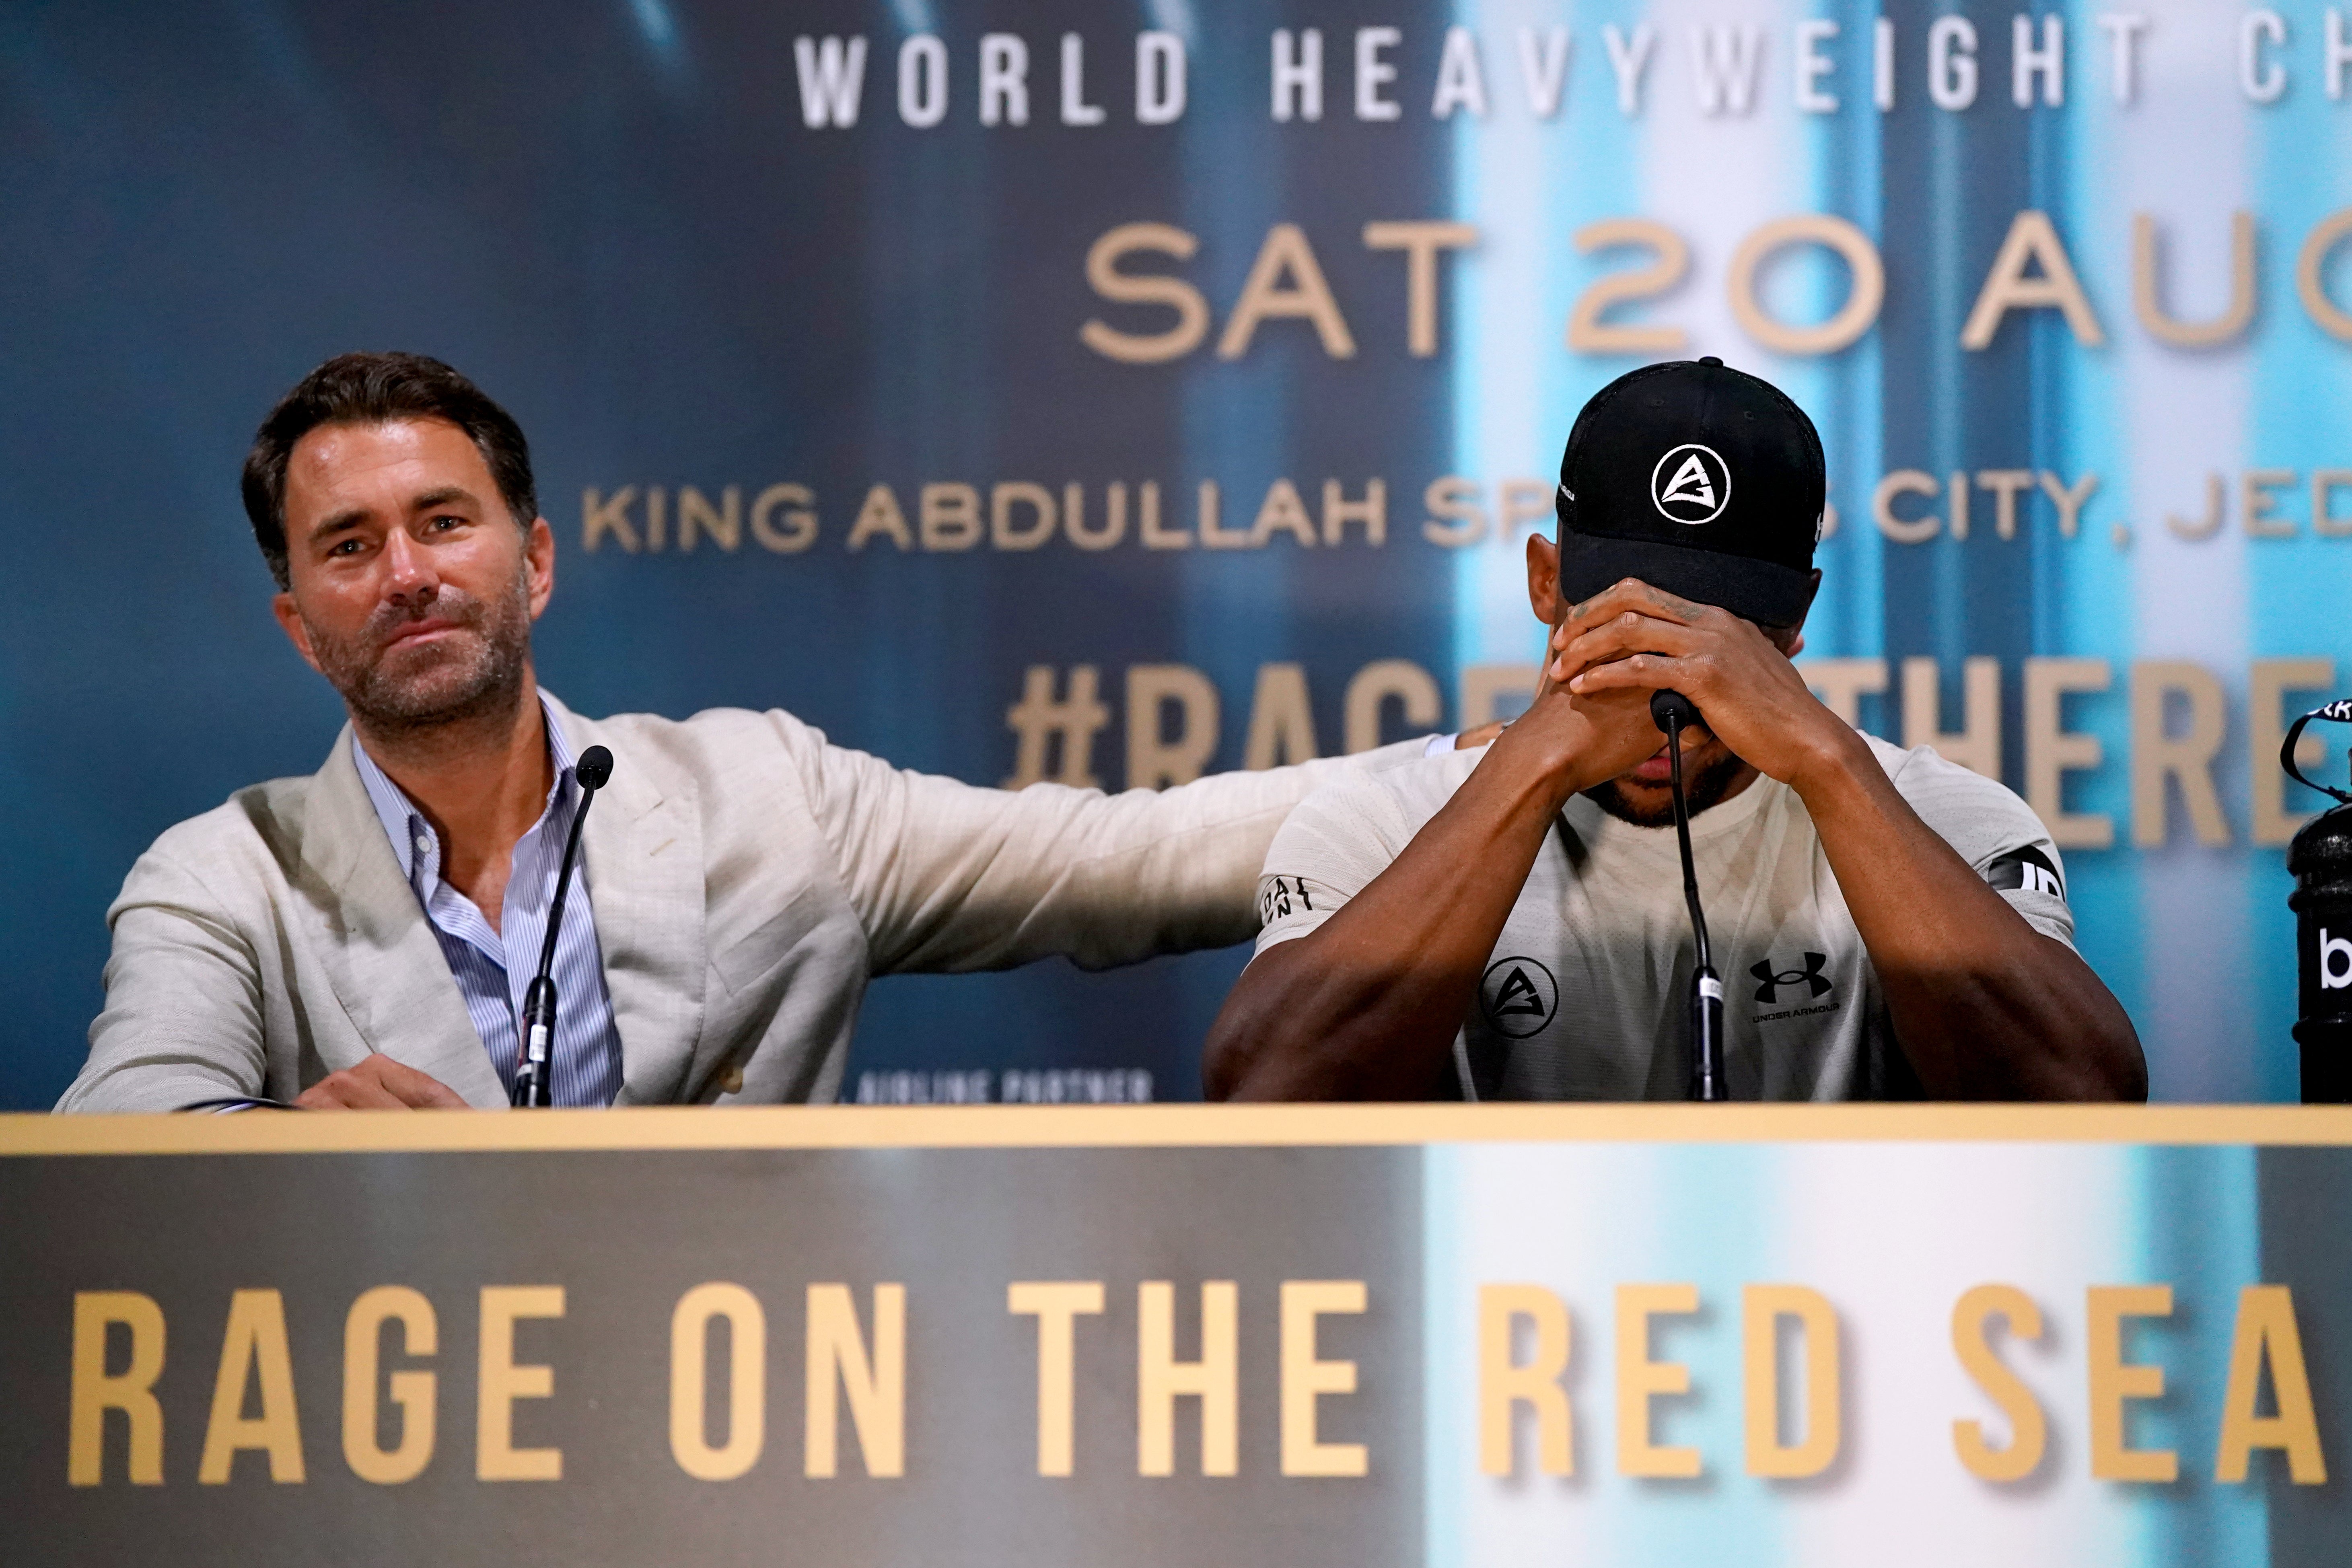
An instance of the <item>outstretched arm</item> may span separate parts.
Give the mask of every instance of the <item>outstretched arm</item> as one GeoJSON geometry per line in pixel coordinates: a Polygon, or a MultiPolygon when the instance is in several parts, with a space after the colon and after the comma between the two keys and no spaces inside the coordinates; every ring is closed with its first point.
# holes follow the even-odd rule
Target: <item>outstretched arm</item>
{"type": "Polygon", "coordinates": [[[1616,774],[1656,750],[1660,741],[1643,694],[1587,700],[1549,689],[1496,742],[1466,782],[1383,870],[1311,933],[1263,952],[1247,968],[1211,1031],[1204,1058],[1205,1086],[1213,1100],[1420,1100],[1438,1092],[1455,1031],[1555,816],[1570,795],[1616,774]]]}
{"type": "Polygon", "coordinates": [[[1235,944],[1255,932],[1255,884],[1267,847],[1288,811],[1322,783],[1420,754],[1419,740],[1354,757],[1209,776],[1165,790],[1132,789],[1116,795],[1046,783],[1018,790],[990,789],[900,769],[870,755],[825,742],[822,735],[785,715],[768,715],[795,753],[845,891],[867,934],[875,973],[995,970],[1059,954],[1089,970],[1129,963],[1160,953],[1235,944]]]}
{"type": "Polygon", "coordinates": [[[1629,581],[1581,605],[1561,624],[1548,675],[1582,694],[1637,694],[1665,687],[1689,696],[1720,740],[1757,769],[1790,785],[1803,801],[1883,987],[1897,1039],[1929,1094],[1943,1099],[2139,1100],[2147,1092],[2144,1056],[2127,1015],[2085,963],[2066,945],[2035,931],[1904,800],[1861,736],[1813,698],[1790,661],[1751,623],[1629,581]]]}

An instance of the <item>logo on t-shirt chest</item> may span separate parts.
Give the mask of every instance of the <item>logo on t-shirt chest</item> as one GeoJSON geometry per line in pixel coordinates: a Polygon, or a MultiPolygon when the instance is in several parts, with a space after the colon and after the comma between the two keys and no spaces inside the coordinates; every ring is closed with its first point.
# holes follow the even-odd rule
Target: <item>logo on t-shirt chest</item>
{"type": "Polygon", "coordinates": [[[1752,997],[1759,1008],[1752,1021],[1759,1024],[1777,1020],[1822,1015],[1837,1011],[1843,1004],[1833,996],[1834,984],[1823,972],[1828,962],[1827,954],[1807,950],[1796,964],[1784,967],[1769,957],[1752,964],[1748,972],[1757,983],[1752,997]]]}
{"type": "Polygon", "coordinates": [[[1516,1039],[1528,1038],[1541,1030],[1557,1014],[1559,998],[1556,981],[1549,968],[1533,958],[1515,956],[1498,960],[1484,973],[1478,996],[1481,1012],[1488,1026],[1500,1035],[1516,1039]]]}

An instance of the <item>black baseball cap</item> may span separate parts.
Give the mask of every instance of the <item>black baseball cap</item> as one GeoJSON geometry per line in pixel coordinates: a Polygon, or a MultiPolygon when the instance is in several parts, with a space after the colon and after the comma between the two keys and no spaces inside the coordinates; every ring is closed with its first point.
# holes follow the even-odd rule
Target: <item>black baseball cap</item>
{"type": "Polygon", "coordinates": [[[1811,603],[1812,558],[1825,510],[1825,468],[1822,442],[1811,419],[1787,395],[1765,381],[1709,358],[1650,365],[1620,377],[1593,396],[1580,413],[1565,446],[1556,501],[1561,597],[1578,603],[1630,576],[1767,626],[1800,623],[1811,603]]]}

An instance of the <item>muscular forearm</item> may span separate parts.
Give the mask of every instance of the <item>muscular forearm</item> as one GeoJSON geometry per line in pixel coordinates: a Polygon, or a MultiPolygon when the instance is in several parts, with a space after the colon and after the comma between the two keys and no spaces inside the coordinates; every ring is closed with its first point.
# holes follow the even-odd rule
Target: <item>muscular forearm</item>
{"type": "Polygon", "coordinates": [[[2146,1098],[2145,1061],[2128,1016],[2081,958],[2064,945],[2036,931],[1909,807],[1858,737],[1849,734],[1819,766],[1795,782],[1881,984],[1898,1041],[1930,1096],[1946,1099],[2112,1100],[2146,1098]]]}
{"type": "Polygon", "coordinates": [[[1314,932],[1265,952],[1245,972],[1211,1032],[1204,1061],[1208,1090],[1216,1099],[1425,1099],[1441,1085],[1450,1047],[1485,964],[1571,783],[1556,761],[1561,726],[1538,721],[1514,727],[1391,865],[1314,932]]]}

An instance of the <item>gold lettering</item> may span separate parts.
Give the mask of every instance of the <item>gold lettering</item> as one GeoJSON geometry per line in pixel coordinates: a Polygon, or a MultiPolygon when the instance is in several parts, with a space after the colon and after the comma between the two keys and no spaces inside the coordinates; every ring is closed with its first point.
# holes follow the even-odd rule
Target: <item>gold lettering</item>
{"type": "Polygon", "coordinates": [[[2227,846],[2231,838],[2212,780],[2211,767],[2224,739],[2225,706],[2221,684],[2208,670],[2184,661],[2143,660],[2133,663],[2131,683],[2132,843],[2138,847],[2159,847],[2168,840],[2169,825],[2168,778],[2177,782],[2199,844],[2210,847],[2227,846]],[[2178,738],[2168,734],[2166,725],[2167,697],[2177,692],[2187,701],[2189,730],[2178,738]]]}
{"type": "Polygon", "coordinates": [[[2138,212],[2133,220],[2134,309],[2141,327],[2159,342],[2177,348],[2203,349],[2221,346],[2242,336],[2252,320],[2256,303],[2256,232],[2252,214],[2238,210],[2231,215],[2231,281],[2229,305],[2221,315],[2200,322],[2185,321],[2171,316],[2163,304],[2161,280],[2161,237],[2153,215],[2138,212]]]}
{"type": "Polygon", "coordinates": [[[2126,1403],[2162,1396],[2166,1378],[2161,1366],[2125,1362],[2122,1357],[2122,1322],[2125,1318],[2169,1316],[2173,1308],[2171,1287],[2160,1285],[2137,1287],[2091,1287],[2087,1292],[2088,1310],[2087,1342],[2091,1434],[2091,1468],[2095,1479],[2166,1484],[2178,1479],[2178,1456],[2173,1450],[2137,1449],[2126,1447],[2126,1403]]]}
{"type": "Polygon", "coordinates": [[[1432,481],[1424,492],[1424,505],[1430,515],[1422,524],[1423,536],[1432,543],[1448,547],[1460,547],[1476,543],[1486,536],[1489,519],[1477,501],[1480,487],[1473,480],[1464,476],[1444,476],[1432,481]]]}
{"type": "Polygon", "coordinates": [[[272,1481],[282,1484],[302,1483],[306,1478],[281,1293],[275,1289],[238,1289],[232,1296],[198,1477],[199,1484],[218,1485],[229,1481],[236,1453],[257,1448],[267,1454],[272,1481]],[[244,1415],[246,1389],[257,1381],[261,1412],[254,1418],[244,1415]]]}
{"type": "Polygon", "coordinates": [[[1368,543],[1375,548],[1385,544],[1386,492],[1384,480],[1375,478],[1367,480],[1364,499],[1359,502],[1347,502],[1340,480],[1328,478],[1323,486],[1322,512],[1323,542],[1329,547],[1340,544],[1346,525],[1352,521],[1363,524],[1368,543]]]}
{"type": "Polygon", "coordinates": [[[1482,1473],[1505,1478],[1516,1471],[1513,1419],[1517,1404],[1530,1405],[1537,1422],[1538,1465],[1543,1473],[1565,1477],[1573,1474],[1573,1416],[1561,1378],[1568,1368],[1571,1345],[1571,1323],[1566,1304],[1555,1292],[1537,1285],[1482,1285],[1479,1289],[1480,1447],[1482,1473]],[[1529,1362],[1512,1361],[1513,1327],[1521,1318],[1529,1321],[1535,1339],[1529,1362]]]}
{"type": "Polygon", "coordinates": [[[519,1399],[545,1399],[553,1394],[553,1373],[550,1365],[515,1363],[514,1331],[518,1321],[562,1318],[565,1310],[565,1290],[562,1286],[485,1287],[481,1289],[478,1373],[477,1476],[484,1481],[554,1480],[562,1479],[562,1455],[559,1447],[519,1448],[514,1446],[513,1405],[519,1399]]]}
{"type": "Polygon", "coordinates": [[[925,552],[960,552],[972,549],[982,538],[978,491],[973,486],[957,481],[922,485],[919,494],[919,534],[925,552]]]}
{"type": "Polygon", "coordinates": [[[2046,1446],[2047,1426],[2043,1411],[2028,1387],[2000,1358],[1989,1343],[1987,1324],[1994,1316],[2005,1319],[2014,1338],[2037,1342],[2042,1335],[2042,1319],[2037,1305],[2021,1290],[2009,1285],[1989,1284],[1969,1289],[1956,1304],[1951,1320],[1952,1344],[1962,1367],[2007,1418],[2012,1435],[2006,1448],[1994,1449],[1986,1440],[1981,1424],[1974,1419],[1955,1420],[1952,1436],[1957,1454],[1970,1473],[1984,1480],[2007,1482],[2023,1479],[2039,1467],[2046,1446]]]}
{"type": "Polygon", "coordinates": [[[2013,310],[2059,308],[2079,344],[2094,347],[2104,344],[2104,333],[2048,214],[2030,209],[2017,213],[1961,333],[1960,343],[1965,350],[1979,351],[1989,346],[2007,313],[2013,310]],[[2038,263],[2040,273],[2030,275],[2025,268],[2038,263]]]}
{"type": "Polygon", "coordinates": [[[162,1485],[163,1414],[153,1386],[163,1366],[166,1323],[158,1303],[142,1293],[126,1291],[87,1291],[75,1293],[69,1404],[68,1481],[74,1487],[100,1486],[102,1479],[105,1412],[121,1411],[128,1426],[127,1477],[133,1485],[162,1485]],[[129,1331],[128,1361],[121,1372],[105,1370],[108,1330],[118,1323],[129,1331]]]}
{"type": "Polygon", "coordinates": [[[1246,352],[1261,321],[1271,319],[1297,318],[1312,321],[1326,354],[1338,360],[1354,357],[1355,342],[1304,232],[1297,225],[1285,223],[1272,226],[1255,261],[1215,352],[1221,359],[1237,359],[1246,352]]]}
{"type": "Polygon", "coordinates": [[[596,551],[604,534],[611,533],[625,552],[635,553],[641,549],[638,534],[629,520],[628,510],[637,497],[635,486],[624,486],[606,499],[595,487],[583,489],[583,549],[590,553],[596,551]]]}
{"type": "Polygon", "coordinates": [[[1622,1284],[1616,1290],[1616,1415],[1618,1472],[1638,1478],[1696,1478],[1703,1473],[1702,1455],[1696,1447],[1659,1446],[1652,1441],[1653,1401],[1659,1396],[1687,1394],[1692,1384],[1687,1364],[1650,1360],[1650,1325],[1654,1316],[1696,1314],[1700,1302],[1696,1285],[1685,1284],[1622,1284]]]}
{"type": "Polygon", "coordinates": [[[436,1376],[430,1370],[410,1369],[391,1373],[388,1393],[401,1413],[398,1444],[387,1451],[378,1443],[380,1342],[384,1324],[396,1321],[402,1327],[402,1355],[428,1357],[437,1353],[437,1320],[430,1301],[415,1289],[382,1285],[362,1292],[353,1302],[345,1322],[342,1448],[348,1468],[360,1479],[380,1486],[405,1483],[421,1474],[430,1461],[436,1439],[436,1376]]]}
{"type": "Polygon", "coordinates": [[[1367,1310],[1368,1290],[1362,1280],[1285,1280],[1280,1290],[1280,1352],[1281,1379],[1280,1427],[1281,1475],[1311,1477],[1361,1477],[1368,1473],[1368,1449],[1361,1444],[1324,1443],[1318,1436],[1318,1400],[1322,1396],[1353,1394],[1359,1382],[1356,1362],[1318,1359],[1318,1319],[1322,1315],[1360,1314],[1367,1310]]]}
{"type": "Polygon", "coordinates": [[[1651,265],[1602,277],[1588,287],[1572,308],[1566,331],[1567,348],[1579,353],[1657,355],[1676,353],[1687,345],[1687,335],[1681,328],[1670,325],[1633,326],[1604,321],[1604,314],[1615,305],[1656,298],[1673,289],[1689,270],[1689,245],[1667,226],[1648,219],[1612,218],[1585,226],[1572,239],[1581,256],[1622,247],[1643,247],[1656,253],[1651,265]]]}
{"type": "Polygon", "coordinates": [[[2239,1484],[2246,1481],[2252,1451],[2257,1447],[2284,1450],[2293,1483],[2302,1487],[2325,1484],[2326,1471],[2291,1292],[2285,1285],[2259,1285],[2244,1287],[2240,1295],[2216,1464],[2216,1481],[2239,1484]],[[2263,1363],[2269,1365],[2277,1415],[2264,1418],[2255,1412],[2263,1363]]]}
{"type": "Polygon", "coordinates": [[[814,509],[814,493],[805,486],[790,483],[772,485],[762,489],[753,501],[750,516],[751,534],[762,548],[776,553],[799,553],[813,546],[818,536],[818,520],[814,509]],[[783,527],[779,528],[773,520],[779,509],[782,510],[783,527]]]}
{"type": "Polygon", "coordinates": [[[1473,247],[1479,242],[1479,231],[1471,225],[1439,221],[1375,221],[1364,226],[1363,243],[1372,250],[1402,250],[1407,254],[1408,351],[1412,357],[1431,357],[1436,353],[1439,341],[1438,319],[1437,258],[1440,250],[1473,247]]]}
{"type": "Polygon", "coordinates": [[[868,539],[878,535],[887,537],[902,552],[914,548],[914,542],[899,505],[890,486],[877,483],[870,489],[855,521],[845,548],[851,552],[861,552],[868,539]]]}
{"type": "Polygon", "coordinates": [[[760,1458],[764,1443],[766,1324],[762,1306],[748,1289],[728,1282],[707,1282],[686,1291],[674,1309],[671,1334],[670,1444],[675,1460],[687,1475],[701,1480],[728,1481],[746,1474],[760,1458]],[[728,1434],[725,1441],[715,1447],[708,1442],[706,1398],[709,1331],[713,1320],[724,1319],[729,1327],[728,1434]]]}
{"type": "Polygon", "coordinates": [[[2106,848],[2114,843],[2113,819],[2105,814],[2066,812],[2063,802],[2063,774],[2097,768],[2104,760],[2104,744],[2096,735],[2063,730],[2063,700],[2068,694],[2105,692],[2112,683],[2111,667],[2105,659],[2030,658],[2024,666],[2027,802],[2049,829],[2053,844],[2062,848],[2106,848]]]}
{"type": "Polygon", "coordinates": [[[1184,1363],[1175,1360],[1172,1282],[1143,1281],[1139,1287],[1139,1475],[1163,1478],[1174,1474],[1174,1400],[1183,1395],[1201,1399],[1202,1475],[1232,1476],[1237,1473],[1237,1284],[1211,1279],[1201,1286],[1201,1360],[1184,1363]]]}
{"type": "Polygon", "coordinates": [[[840,1395],[845,1393],[868,1477],[898,1478],[904,1473],[906,1290],[901,1283],[878,1283],[874,1288],[874,1352],[868,1357],[849,1285],[811,1283],[806,1293],[804,1431],[804,1474],[813,1479],[836,1475],[840,1395]]]}
{"type": "Polygon", "coordinates": [[[732,552],[740,547],[741,531],[741,493],[739,486],[724,487],[719,506],[715,509],[701,490],[692,485],[680,488],[677,500],[679,550],[690,552],[695,547],[698,532],[707,533],[723,552],[732,552]]]}
{"type": "Polygon", "coordinates": [[[1799,1285],[1747,1285],[1743,1289],[1743,1370],[1747,1470],[1750,1475],[1776,1479],[1801,1479],[1819,1475],[1833,1463],[1841,1447],[1840,1336],[1836,1311],[1821,1293],[1799,1285]],[[1790,1318],[1800,1324],[1804,1350],[1805,1416],[1803,1439],[1792,1445],[1780,1441],[1781,1410],[1778,1349],[1779,1323],[1790,1318]]]}
{"type": "Polygon", "coordinates": [[[1007,1311],[1016,1315],[1034,1315],[1037,1320],[1037,1475],[1063,1479],[1073,1475],[1075,1438],[1075,1323],[1077,1316],[1101,1314],[1106,1301],[1102,1281],[1058,1281],[1055,1282],[1015,1282],[1008,1285],[1007,1311]]]}
{"type": "Polygon", "coordinates": [[[1176,323],[1160,333],[1139,334],[1120,331],[1093,318],[1081,325],[1080,341],[1097,353],[1120,363],[1138,364],[1158,363],[1182,357],[1198,347],[1210,328],[1210,307],[1197,288],[1181,278],[1161,274],[1129,274],[1118,271],[1118,263],[1130,254],[1161,254],[1183,262],[1193,257],[1199,243],[1192,234],[1161,223],[1131,223],[1106,231],[1089,249],[1085,266],[1088,283],[1100,297],[1112,302],[1162,306],[1175,310],[1176,323]]]}
{"type": "Polygon", "coordinates": [[[1768,222],[1750,234],[1736,250],[1728,279],[1728,295],[1735,320],[1750,337],[1775,353],[1795,355],[1822,355],[1836,353],[1859,340],[1874,325],[1885,299],[1885,270],[1877,248],[1862,230],[1843,218],[1822,214],[1801,214],[1768,222]],[[1837,312],[1817,326],[1791,326],[1772,317],[1764,308],[1756,290],[1756,279],[1767,259],[1781,249],[1799,243],[1818,244],[1836,252],[1846,264],[1851,279],[1847,298],[1837,312]]]}
{"type": "MultiPolygon", "coordinates": [[[[1314,547],[1317,542],[1316,531],[1295,487],[1286,479],[1276,479],[1269,488],[1246,539],[1251,548],[1264,548],[1275,531],[1288,533],[1303,547],[1314,547]]],[[[1204,522],[1203,543],[1212,543],[1204,522]]]]}

